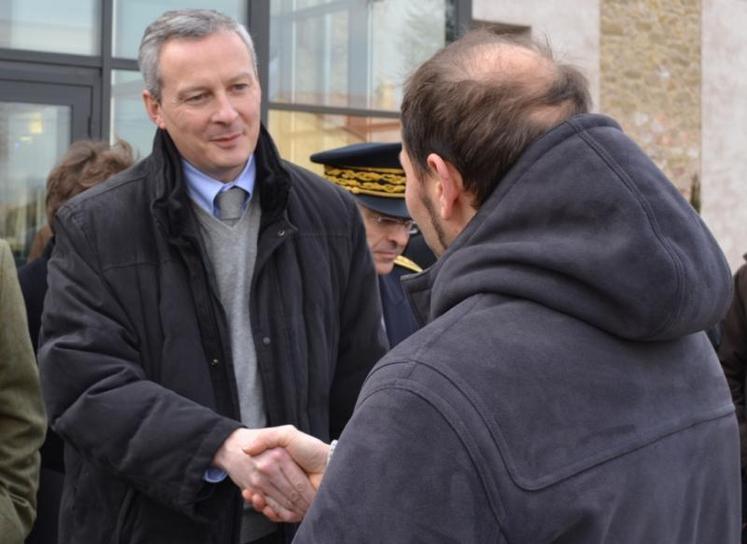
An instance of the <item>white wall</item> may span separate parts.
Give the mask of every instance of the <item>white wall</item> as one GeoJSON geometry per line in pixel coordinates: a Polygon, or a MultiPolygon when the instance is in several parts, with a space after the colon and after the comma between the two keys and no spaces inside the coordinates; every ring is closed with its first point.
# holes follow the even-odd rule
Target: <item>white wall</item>
{"type": "Polygon", "coordinates": [[[702,24],[702,215],[726,254],[733,271],[742,263],[741,255],[747,251],[747,40],[745,34],[747,27],[747,2],[743,0],[704,0],[702,4],[703,15],[702,24]]]}
{"type": "Polygon", "coordinates": [[[600,32],[600,21],[599,0],[565,0],[561,2],[552,2],[545,0],[504,1],[492,0],[473,0],[473,18],[480,21],[486,21],[531,27],[532,36],[541,39],[547,37],[558,59],[573,64],[581,69],[589,80],[594,107],[598,109],[599,100],[600,32]]]}

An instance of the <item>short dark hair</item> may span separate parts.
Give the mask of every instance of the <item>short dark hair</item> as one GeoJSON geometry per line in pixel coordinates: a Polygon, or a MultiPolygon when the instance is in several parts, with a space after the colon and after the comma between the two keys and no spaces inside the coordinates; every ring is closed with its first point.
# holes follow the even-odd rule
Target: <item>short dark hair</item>
{"type": "Polygon", "coordinates": [[[497,34],[486,28],[471,32],[442,49],[417,69],[406,82],[401,112],[403,145],[419,178],[428,173],[427,156],[433,152],[453,164],[463,177],[465,188],[474,196],[473,205],[479,208],[527,147],[549,129],[576,114],[588,112],[591,102],[587,80],[576,67],[555,62],[550,47],[522,36],[497,34]]]}
{"type": "Polygon", "coordinates": [[[50,172],[47,178],[47,187],[46,206],[48,223],[52,228],[54,217],[57,211],[67,200],[130,166],[135,162],[132,148],[126,141],[118,140],[112,147],[105,141],[85,140],[80,140],[73,143],[57,164],[50,172]]]}

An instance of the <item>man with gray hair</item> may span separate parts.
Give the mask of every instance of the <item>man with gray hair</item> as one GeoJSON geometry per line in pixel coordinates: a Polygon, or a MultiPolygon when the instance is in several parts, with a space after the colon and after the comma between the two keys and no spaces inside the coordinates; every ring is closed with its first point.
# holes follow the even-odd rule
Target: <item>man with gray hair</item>
{"type": "Polygon", "coordinates": [[[275,523],[243,505],[238,490],[253,485],[272,493],[278,521],[299,521],[309,504],[313,489],[283,449],[250,456],[242,451],[258,428],[288,422],[324,440],[336,437],[347,421],[364,377],[385,348],[375,276],[361,220],[350,196],[310,173],[281,160],[259,117],[261,95],[252,40],[240,23],[211,10],[168,11],[146,29],[138,56],[146,87],[143,97],[147,112],[158,128],[150,157],[72,200],[57,212],[55,228],[57,242],[49,266],[49,292],[46,299],[39,359],[51,425],[65,442],[66,481],[61,510],[61,543],[274,543],[289,540],[294,527],[275,523]]]}

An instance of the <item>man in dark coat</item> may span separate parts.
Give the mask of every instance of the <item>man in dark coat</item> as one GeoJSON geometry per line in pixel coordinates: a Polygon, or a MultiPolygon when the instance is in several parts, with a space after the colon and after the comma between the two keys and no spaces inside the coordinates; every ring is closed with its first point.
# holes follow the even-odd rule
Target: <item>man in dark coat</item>
{"type": "Polygon", "coordinates": [[[423,269],[430,267],[435,262],[436,258],[432,251],[427,245],[420,231],[418,231],[412,234],[403,255],[409,259],[417,263],[423,269]]]}
{"type": "Polygon", "coordinates": [[[258,427],[288,422],[325,441],[337,435],[347,422],[363,379],[385,348],[375,276],[358,211],[349,195],[306,171],[282,161],[259,119],[260,92],[251,38],[237,22],[212,10],[167,12],[146,29],[138,57],[147,90],[142,93],[148,114],[158,127],[151,155],[130,169],[72,199],[58,211],[55,224],[55,248],[48,267],[49,287],[42,322],[39,356],[45,397],[53,429],[65,440],[66,481],[61,510],[60,541],[67,544],[120,543],[271,543],[284,541],[292,530],[243,507],[238,490],[252,483],[280,491],[280,521],[299,520],[310,500],[310,486],[283,450],[250,457],[241,450],[258,427]]]}
{"type": "Polygon", "coordinates": [[[395,346],[415,332],[419,326],[402,286],[401,280],[404,276],[423,270],[415,263],[401,255],[396,258],[391,272],[378,277],[380,294],[385,327],[390,347],[395,346]]]}
{"type": "MultiPolygon", "coordinates": [[[[576,69],[556,62],[545,48],[527,41],[478,30],[446,47],[415,71],[406,86],[402,107],[403,153],[408,207],[439,259],[430,269],[405,281],[418,313],[429,323],[379,361],[365,383],[354,412],[324,472],[328,448],[288,427],[265,431],[248,450],[253,453],[268,445],[284,444],[316,481],[325,476],[295,540],[299,543],[357,542],[510,543],[735,543],[739,537],[739,466],[736,421],[723,374],[705,333],[727,309],[731,280],[724,256],[703,222],[670,182],[610,118],[585,113],[590,105],[586,82],[576,69]]],[[[261,498],[244,493],[258,507],[261,498]]]]}
{"type": "Polygon", "coordinates": [[[325,178],[353,194],[359,207],[366,231],[367,242],[372,255],[378,278],[385,327],[390,347],[394,347],[419,328],[400,281],[404,275],[422,271],[419,265],[403,255],[414,226],[405,203],[405,177],[399,161],[401,144],[366,142],[316,153],[310,157],[311,161],[324,165],[325,178]]]}
{"type": "MultiPolygon", "coordinates": [[[[743,526],[747,518],[745,514],[747,491],[747,479],[744,474],[747,470],[747,412],[745,408],[747,387],[747,264],[743,264],[734,276],[734,293],[732,301],[721,328],[721,340],[718,353],[732,396],[739,425],[742,474],[743,498],[743,526]]],[[[747,530],[742,537],[743,542],[747,541],[747,530]]],[[[747,254],[743,257],[747,260],[747,254]]]]}
{"type": "MultiPolygon", "coordinates": [[[[44,301],[47,291],[47,268],[54,246],[54,240],[52,226],[56,212],[67,200],[113,175],[131,166],[134,162],[132,148],[125,142],[120,140],[111,147],[107,141],[80,140],[73,143],[48,175],[46,187],[46,209],[50,236],[40,256],[18,269],[19,281],[25,302],[30,335],[35,351],[38,347],[38,338],[44,301]]],[[[38,497],[38,516],[32,532],[27,539],[26,544],[54,544],[58,541],[57,536],[59,510],[64,480],[63,443],[59,436],[49,428],[41,452],[41,470],[38,497]]]]}

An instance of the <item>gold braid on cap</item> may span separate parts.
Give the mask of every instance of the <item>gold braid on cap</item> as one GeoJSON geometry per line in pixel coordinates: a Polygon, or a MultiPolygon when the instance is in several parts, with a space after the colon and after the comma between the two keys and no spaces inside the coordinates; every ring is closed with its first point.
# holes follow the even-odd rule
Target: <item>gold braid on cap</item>
{"type": "Polygon", "coordinates": [[[392,168],[350,167],[340,167],[325,165],[324,172],[327,179],[354,194],[370,195],[379,197],[404,198],[405,188],[405,177],[402,169],[392,168]]]}

